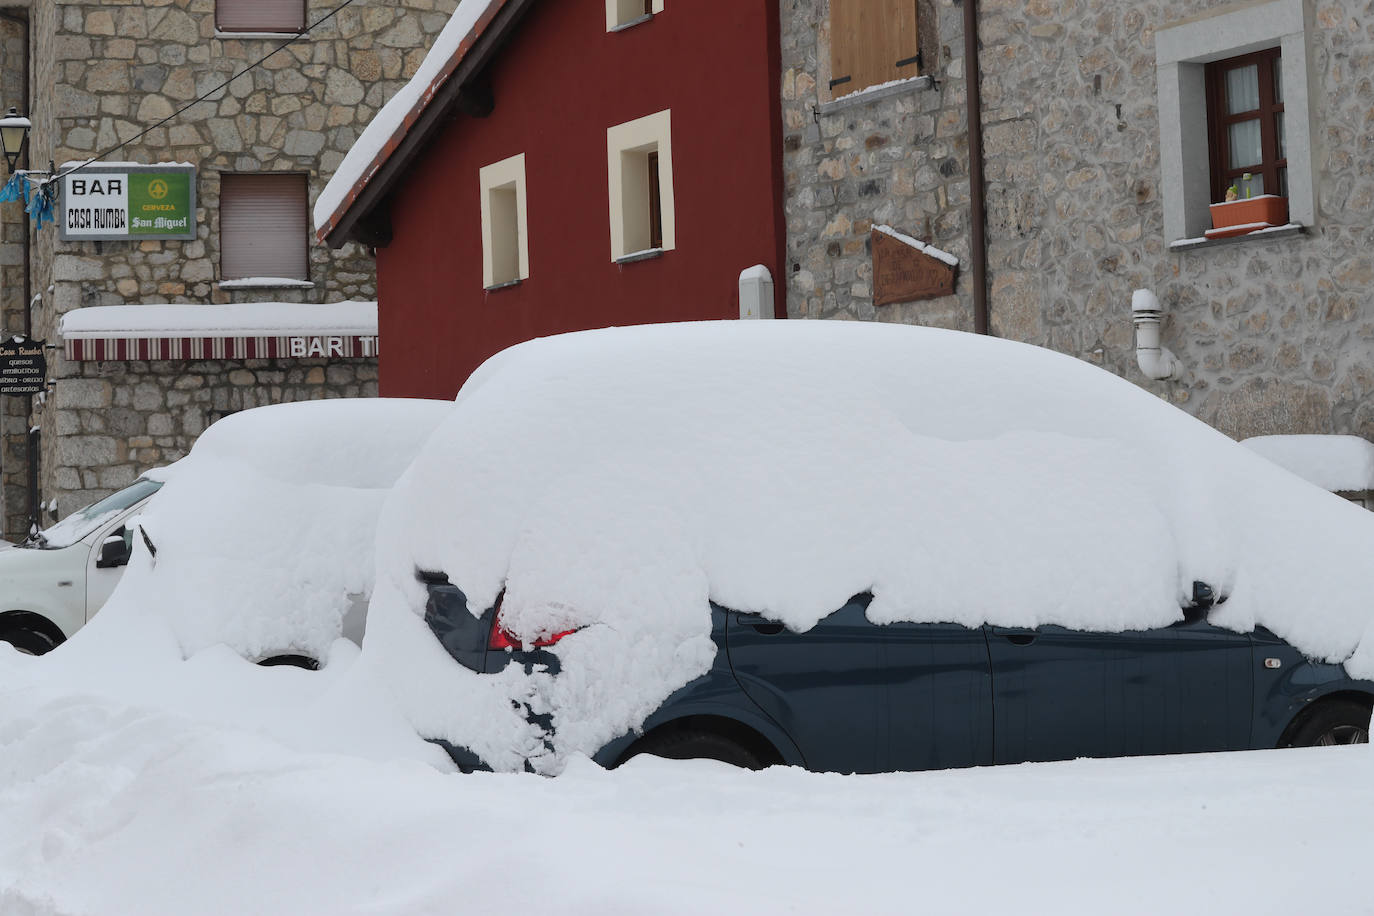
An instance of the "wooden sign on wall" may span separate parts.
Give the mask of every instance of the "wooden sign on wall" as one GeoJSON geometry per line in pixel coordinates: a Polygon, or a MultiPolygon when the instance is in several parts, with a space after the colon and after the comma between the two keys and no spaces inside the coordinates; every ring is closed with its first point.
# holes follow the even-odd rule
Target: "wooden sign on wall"
{"type": "Polygon", "coordinates": [[[957,268],[902,241],[885,232],[874,229],[871,234],[874,304],[878,306],[953,295],[957,268]]]}

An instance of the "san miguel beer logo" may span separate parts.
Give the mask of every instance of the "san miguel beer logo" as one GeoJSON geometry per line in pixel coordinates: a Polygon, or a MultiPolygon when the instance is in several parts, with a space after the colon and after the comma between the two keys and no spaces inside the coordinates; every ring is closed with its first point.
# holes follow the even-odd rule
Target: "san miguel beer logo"
{"type": "Polygon", "coordinates": [[[121,239],[194,239],[194,168],[187,166],[126,166],[81,168],[63,176],[61,212],[59,216],[59,235],[64,239],[116,240],[121,239]]]}

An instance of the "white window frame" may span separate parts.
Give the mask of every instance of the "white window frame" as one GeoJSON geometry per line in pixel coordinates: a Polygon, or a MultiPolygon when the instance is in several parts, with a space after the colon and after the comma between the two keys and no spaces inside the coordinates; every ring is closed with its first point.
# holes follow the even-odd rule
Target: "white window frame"
{"type": "Polygon", "coordinates": [[[650,14],[642,13],[643,0],[606,0],[606,14],[607,32],[614,32],[643,22],[664,11],[665,0],[653,0],[650,14]]]}
{"type": "Polygon", "coordinates": [[[481,168],[479,172],[480,202],[483,254],[483,286],[489,289],[517,283],[530,278],[527,222],[525,154],[521,153],[481,168]],[[514,226],[509,226],[509,215],[504,220],[493,200],[500,193],[514,194],[514,226]],[[512,246],[514,250],[516,268],[513,274],[506,266],[510,260],[512,246]],[[509,237],[513,228],[514,238],[509,237]]]}
{"type": "Polygon", "coordinates": [[[609,190],[609,214],[612,262],[675,249],[675,212],[671,139],[671,110],[669,109],[609,128],[607,134],[609,190]],[[647,222],[648,201],[628,184],[636,177],[623,166],[628,156],[646,155],[657,151],[659,171],[659,195],[662,244],[655,249],[635,243],[635,228],[641,216],[647,222]]]}
{"type": "Polygon", "coordinates": [[[1306,226],[1316,225],[1316,179],[1312,150],[1314,101],[1310,95],[1320,82],[1311,75],[1307,35],[1312,34],[1313,13],[1311,0],[1274,0],[1235,7],[1187,19],[1155,33],[1160,131],[1160,160],[1165,236],[1170,242],[1201,237],[1210,226],[1210,164],[1208,142],[1205,64],[1268,48],[1280,47],[1283,61],[1285,134],[1290,222],[1306,226]]]}

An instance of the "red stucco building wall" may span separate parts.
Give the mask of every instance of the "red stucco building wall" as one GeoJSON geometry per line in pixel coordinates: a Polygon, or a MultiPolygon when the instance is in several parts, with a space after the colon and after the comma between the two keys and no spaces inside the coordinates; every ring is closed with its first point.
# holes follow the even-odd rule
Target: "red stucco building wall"
{"type": "MultiPolygon", "coordinates": [[[[394,239],[377,253],[381,339],[381,395],[450,398],[482,360],[507,346],[536,336],[609,325],[738,317],[738,273],[757,263],[770,268],[778,290],[784,289],[781,196],[778,5],[775,0],[670,0],[651,21],[608,34],[604,0],[559,0],[535,5],[491,66],[495,109],[486,119],[460,115],[431,143],[398,187],[390,208],[394,239]],[[619,266],[611,261],[608,207],[607,128],[664,110],[671,109],[676,248],[654,259],[619,266]],[[483,287],[479,168],[523,152],[526,158],[529,277],[518,286],[486,292],[483,287]]],[[[774,314],[786,316],[781,294],[774,314]]]]}

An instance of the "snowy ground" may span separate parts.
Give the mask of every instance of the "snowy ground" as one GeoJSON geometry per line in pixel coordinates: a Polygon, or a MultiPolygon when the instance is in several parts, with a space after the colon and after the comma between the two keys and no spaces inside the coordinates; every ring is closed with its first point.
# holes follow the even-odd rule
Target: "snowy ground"
{"type": "Polygon", "coordinates": [[[821,775],[781,768],[751,774],[710,762],[638,760],[613,773],[576,760],[560,777],[449,774],[413,760],[382,761],[292,750],[264,736],[88,696],[57,697],[29,690],[0,695],[0,914],[157,914],[694,913],[1160,913],[1281,913],[1312,905],[1328,913],[1374,912],[1365,878],[1369,855],[1365,825],[1374,819],[1374,790],[1367,747],[1091,761],[864,777],[821,775]]]}

